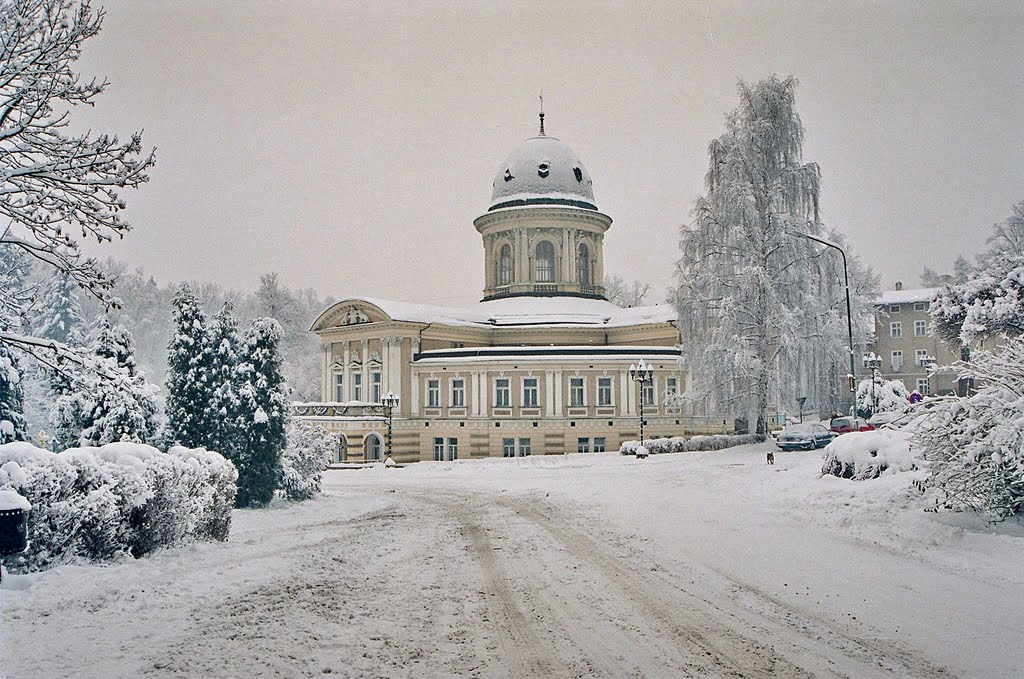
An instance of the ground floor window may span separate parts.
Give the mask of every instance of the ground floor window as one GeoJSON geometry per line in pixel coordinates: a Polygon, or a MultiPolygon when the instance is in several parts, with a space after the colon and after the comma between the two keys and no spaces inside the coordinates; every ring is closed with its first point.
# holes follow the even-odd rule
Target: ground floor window
{"type": "Polygon", "coordinates": [[[930,395],[930,384],[928,378],[917,378],[917,391],[922,395],[930,395]]]}
{"type": "Polygon", "coordinates": [[[518,456],[527,456],[531,455],[531,438],[520,438],[518,445],[518,456]]]}
{"type": "Polygon", "coordinates": [[[502,447],[503,457],[510,458],[516,456],[516,443],[515,438],[503,438],[503,442],[502,447]]]}
{"type": "Polygon", "coordinates": [[[382,439],[376,434],[370,434],[366,439],[364,443],[364,455],[366,460],[370,460],[377,461],[381,460],[382,446],[382,439]]]}
{"type": "Polygon", "coordinates": [[[346,461],[347,455],[347,439],[344,434],[340,434],[338,440],[336,452],[336,461],[340,463],[346,461]]]}
{"type": "Polygon", "coordinates": [[[577,453],[585,453],[590,452],[590,441],[589,437],[578,437],[577,453]]]}
{"type": "Polygon", "coordinates": [[[601,453],[606,452],[606,437],[595,437],[593,440],[593,452],[597,453],[601,453]]]}
{"type": "Polygon", "coordinates": [[[447,438],[447,447],[445,437],[434,437],[433,442],[433,457],[434,461],[449,461],[458,459],[458,438],[447,438]]]}

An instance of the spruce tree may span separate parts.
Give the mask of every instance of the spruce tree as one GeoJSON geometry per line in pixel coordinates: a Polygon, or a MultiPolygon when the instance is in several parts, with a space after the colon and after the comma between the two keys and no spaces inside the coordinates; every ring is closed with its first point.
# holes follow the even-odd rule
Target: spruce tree
{"type": "Polygon", "coordinates": [[[0,444],[16,441],[23,441],[27,440],[26,422],[23,413],[23,396],[21,382],[21,374],[16,356],[11,351],[6,343],[0,340],[0,444]]]}
{"type": "Polygon", "coordinates": [[[277,472],[281,454],[286,444],[287,401],[279,348],[282,331],[280,324],[274,319],[263,318],[254,320],[243,340],[238,371],[243,381],[239,394],[240,406],[237,422],[240,445],[233,460],[238,468],[239,475],[236,505],[240,507],[264,505],[272,499],[277,481],[277,472]]]}
{"type": "Polygon", "coordinates": [[[69,275],[59,270],[54,270],[51,275],[40,304],[40,314],[33,325],[33,334],[38,337],[68,344],[77,344],[74,333],[82,324],[82,310],[78,299],[77,286],[69,275]]]}
{"type": "Polygon", "coordinates": [[[238,321],[232,315],[233,305],[230,300],[225,302],[221,310],[214,319],[210,332],[210,344],[212,365],[209,374],[209,380],[212,391],[209,410],[213,415],[206,447],[231,458],[238,445],[238,437],[236,433],[239,410],[239,395],[240,383],[238,350],[240,341],[238,333],[238,321]]]}
{"type": "Polygon", "coordinates": [[[213,362],[206,320],[198,299],[187,286],[182,286],[176,293],[172,301],[175,330],[169,349],[166,384],[167,392],[166,408],[167,424],[167,439],[188,447],[205,447],[209,441],[214,415],[209,409],[213,394],[210,378],[213,362]]]}
{"type": "Polygon", "coordinates": [[[100,372],[89,370],[80,371],[71,377],[71,388],[56,400],[51,414],[55,445],[58,449],[81,445],[98,446],[120,441],[143,443],[153,440],[157,429],[157,416],[156,387],[146,381],[145,376],[138,370],[131,333],[121,326],[111,326],[104,315],[99,320],[90,336],[89,350],[106,368],[100,372]]]}

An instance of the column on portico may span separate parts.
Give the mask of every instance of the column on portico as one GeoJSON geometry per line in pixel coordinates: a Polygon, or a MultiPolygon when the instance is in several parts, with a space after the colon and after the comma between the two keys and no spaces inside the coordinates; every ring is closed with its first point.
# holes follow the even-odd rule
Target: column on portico
{"type": "Polygon", "coordinates": [[[629,394],[628,389],[632,383],[628,377],[628,371],[624,369],[619,371],[619,384],[620,396],[618,402],[618,408],[620,415],[624,416],[629,414],[629,402],[628,404],[629,394]]]}
{"type": "Polygon", "coordinates": [[[560,417],[564,416],[565,412],[563,408],[563,401],[562,396],[563,392],[562,371],[560,370],[554,370],[554,402],[555,416],[560,417]]]}
{"type": "Polygon", "coordinates": [[[362,362],[361,367],[361,392],[361,400],[365,402],[369,401],[369,339],[363,339],[361,347],[361,358],[362,362]]]}
{"type": "Polygon", "coordinates": [[[342,342],[342,361],[343,383],[343,392],[340,396],[342,401],[348,401],[352,382],[349,365],[350,361],[350,342],[346,340],[342,342]]]}
{"type": "Polygon", "coordinates": [[[321,389],[322,401],[333,401],[331,392],[333,385],[333,373],[330,367],[332,360],[332,345],[329,343],[322,345],[322,372],[321,389]]]}
{"type": "Polygon", "coordinates": [[[554,372],[553,370],[547,370],[545,373],[545,410],[546,416],[551,417],[555,416],[555,405],[554,372]]]}

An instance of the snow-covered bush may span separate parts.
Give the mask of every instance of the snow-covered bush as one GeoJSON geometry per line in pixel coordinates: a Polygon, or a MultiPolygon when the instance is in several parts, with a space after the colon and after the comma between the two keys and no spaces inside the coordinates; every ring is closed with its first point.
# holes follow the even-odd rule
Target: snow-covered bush
{"type": "Polygon", "coordinates": [[[289,424],[287,433],[288,443],[282,454],[280,461],[278,487],[279,492],[290,500],[305,500],[320,492],[322,473],[328,466],[335,444],[335,439],[331,433],[320,427],[294,420],[289,424]]]}
{"type": "Polygon", "coordinates": [[[909,471],[918,468],[910,451],[910,436],[906,431],[880,430],[848,433],[838,437],[825,447],[822,475],[829,475],[856,480],[863,480],[876,478],[885,472],[909,471]]]}
{"type": "Polygon", "coordinates": [[[926,484],[943,492],[948,507],[961,508],[968,507],[999,520],[1024,511],[1024,336],[1007,339],[1004,346],[990,353],[980,352],[971,364],[959,364],[962,376],[975,378],[979,387],[976,394],[962,398],[952,397],[932,402],[932,407],[918,419],[915,435],[925,458],[930,461],[931,474],[926,484]]]}
{"type": "Polygon", "coordinates": [[[856,393],[856,401],[859,405],[857,415],[867,419],[876,413],[889,412],[903,413],[912,408],[909,400],[910,396],[903,381],[898,379],[887,380],[880,378],[863,380],[858,385],[856,393]]]}
{"type": "MultiPolygon", "coordinates": [[[[680,437],[649,439],[644,442],[644,446],[650,454],[675,453],[675,452],[720,450],[734,446],[760,442],[762,439],[755,434],[733,435],[720,434],[707,436],[699,435],[687,439],[680,437]]],[[[620,453],[624,455],[635,455],[637,450],[640,445],[638,441],[624,441],[620,447],[620,453]]]]}
{"type": "Polygon", "coordinates": [[[202,450],[175,449],[166,454],[144,444],[116,443],[97,448],[73,448],[57,454],[22,442],[0,445],[0,489],[15,490],[32,503],[28,526],[30,542],[29,550],[10,564],[13,570],[38,571],[64,562],[112,560],[129,554],[138,558],[160,547],[198,540],[227,539],[234,498],[236,473],[233,466],[220,455],[202,450]]]}

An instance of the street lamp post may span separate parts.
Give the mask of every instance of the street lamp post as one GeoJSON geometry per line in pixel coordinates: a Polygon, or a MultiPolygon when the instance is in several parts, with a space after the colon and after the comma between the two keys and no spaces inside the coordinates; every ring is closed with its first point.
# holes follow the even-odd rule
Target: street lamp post
{"type": "Polygon", "coordinates": [[[644,413],[643,415],[644,400],[643,385],[652,379],[653,375],[653,367],[645,363],[642,358],[638,364],[632,364],[629,369],[628,373],[630,379],[639,385],[639,401],[640,423],[639,431],[640,439],[640,445],[644,446],[644,413]]]}
{"type": "Polygon", "coordinates": [[[393,410],[399,405],[399,397],[389,391],[383,398],[381,402],[387,412],[387,457],[390,458],[392,454],[392,420],[393,410]]]}
{"type": "Polygon", "coordinates": [[[854,415],[856,411],[856,384],[855,361],[852,327],[852,317],[850,291],[847,260],[846,254],[843,248],[837,244],[807,233],[798,231],[790,231],[792,235],[800,236],[834,249],[838,250],[842,257],[844,273],[845,299],[846,304],[849,346],[849,365],[850,369],[849,380],[850,391],[854,393],[854,415]]]}
{"type": "Polygon", "coordinates": [[[879,370],[882,363],[881,357],[872,352],[863,355],[862,360],[864,368],[871,371],[872,381],[872,415],[876,413],[878,408],[877,385],[879,381],[879,370]]]}

